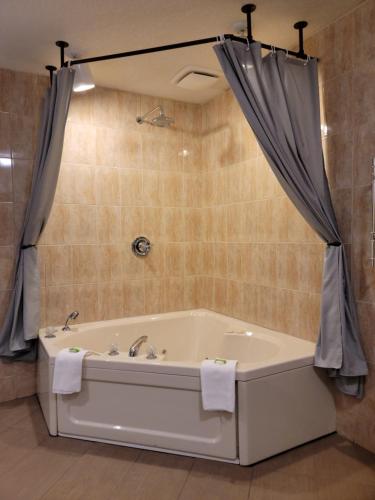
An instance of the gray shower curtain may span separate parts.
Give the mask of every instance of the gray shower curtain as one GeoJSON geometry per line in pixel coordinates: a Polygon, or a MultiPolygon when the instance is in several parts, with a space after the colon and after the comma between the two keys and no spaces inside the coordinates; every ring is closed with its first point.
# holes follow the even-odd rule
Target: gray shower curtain
{"type": "Polygon", "coordinates": [[[355,304],[343,245],[337,224],[325,172],[320,131],[320,112],[317,73],[317,63],[315,59],[304,62],[289,58],[281,51],[262,57],[260,43],[245,44],[226,40],[214,48],[225,75],[275,175],[292,202],[307,221],[327,244],[324,267],[320,332],[315,355],[315,366],[328,369],[329,375],[335,378],[336,384],[341,391],[361,398],[363,391],[363,382],[367,367],[361,345],[355,304]]]}
{"type": "Polygon", "coordinates": [[[35,352],[35,340],[37,336],[40,322],[40,282],[37,258],[37,250],[36,246],[46,224],[52,206],[59,173],[63,144],[64,134],[74,77],[74,70],[70,68],[62,68],[53,77],[51,88],[47,90],[45,99],[37,152],[32,183],[31,193],[25,217],[16,270],[15,284],[10,303],[5,319],[0,331],[0,356],[11,357],[22,359],[33,359],[35,352]]]}

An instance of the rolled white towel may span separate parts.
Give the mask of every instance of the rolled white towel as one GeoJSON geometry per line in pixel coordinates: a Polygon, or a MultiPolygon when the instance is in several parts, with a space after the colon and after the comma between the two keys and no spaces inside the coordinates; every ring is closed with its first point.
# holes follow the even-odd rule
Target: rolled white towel
{"type": "Polygon", "coordinates": [[[64,348],[57,355],[55,361],[53,381],[53,393],[58,394],[69,394],[76,393],[81,391],[82,375],[82,367],[84,358],[88,352],[87,350],[80,348],[64,348]]]}
{"type": "Polygon", "coordinates": [[[235,390],[236,360],[204,360],[201,365],[200,372],[201,378],[202,400],[204,410],[209,410],[235,412],[235,390]]]}

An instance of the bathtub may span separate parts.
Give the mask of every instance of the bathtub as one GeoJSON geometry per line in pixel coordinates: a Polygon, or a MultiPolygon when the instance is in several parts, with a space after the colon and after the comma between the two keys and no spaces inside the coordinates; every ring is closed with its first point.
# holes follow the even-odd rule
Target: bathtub
{"type": "Polygon", "coordinates": [[[306,341],[206,310],[195,310],[74,325],[71,332],[66,333],[59,327],[55,338],[46,338],[44,328],[40,332],[38,367],[38,396],[50,434],[104,442],[226,461],[248,465],[316,438],[335,431],[335,406],[325,376],[313,367],[314,344],[306,341]],[[204,411],[201,402],[200,379],[200,364],[203,359],[217,357],[238,360],[236,375],[236,409],[234,413],[204,411]],[[54,395],[51,390],[55,357],[61,348],[79,346],[95,352],[84,360],[82,392],[71,395],[54,395]],[[154,360],[146,359],[147,345],[143,343],[137,357],[128,357],[129,346],[141,335],[146,335],[159,354],[154,360]],[[113,357],[109,354],[112,343],[118,346],[119,354],[113,357]]]}

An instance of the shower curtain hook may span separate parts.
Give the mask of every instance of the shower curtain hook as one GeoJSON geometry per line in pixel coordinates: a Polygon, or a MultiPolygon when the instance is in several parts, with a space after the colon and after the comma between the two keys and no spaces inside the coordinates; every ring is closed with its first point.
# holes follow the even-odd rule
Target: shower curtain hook
{"type": "Polygon", "coordinates": [[[276,54],[276,51],[275,46],[272,45],[271,48],[271,54],[272,56],[276,54]]]}
{"type": "Polygon", "coordinates": [[[308,54],[306,57],[306,59],[304,63],[305,66],[310,62],[311,58],[308,54]]]}
{"type": "Polygon", "coordinates": [[[222,34],[219,36],[219,40],[222,45],[225,41],[225,36],[226,35],[222,34]]]}

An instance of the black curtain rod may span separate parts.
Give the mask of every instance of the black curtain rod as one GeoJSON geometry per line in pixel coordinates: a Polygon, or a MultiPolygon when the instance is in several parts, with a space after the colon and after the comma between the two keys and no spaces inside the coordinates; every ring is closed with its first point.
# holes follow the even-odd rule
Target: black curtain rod
{"type": "MultiPolygon", "coordinates": [[[[87,58],[73,60],[63,63],[66,67],[69,63],[72,67],[74,65],[101,61],[129,57],[146,54],[171,50],[210,43],[219,42],[220,40],[220,35],[212,37],[189,41],[166,45],[131,51],[111,54],[87,58]]],[[[310,57],[303,52],[297,52],[281,48],[267,44],[261,42],[261,47],[268,50],[282,51],[297,58],[305,60],[310,57]]],[[[245,43],[253,43],[256,41],[250,41],[246,38],[238,37],[232,34],[225,34],[223,38],[245,43]]]]}

